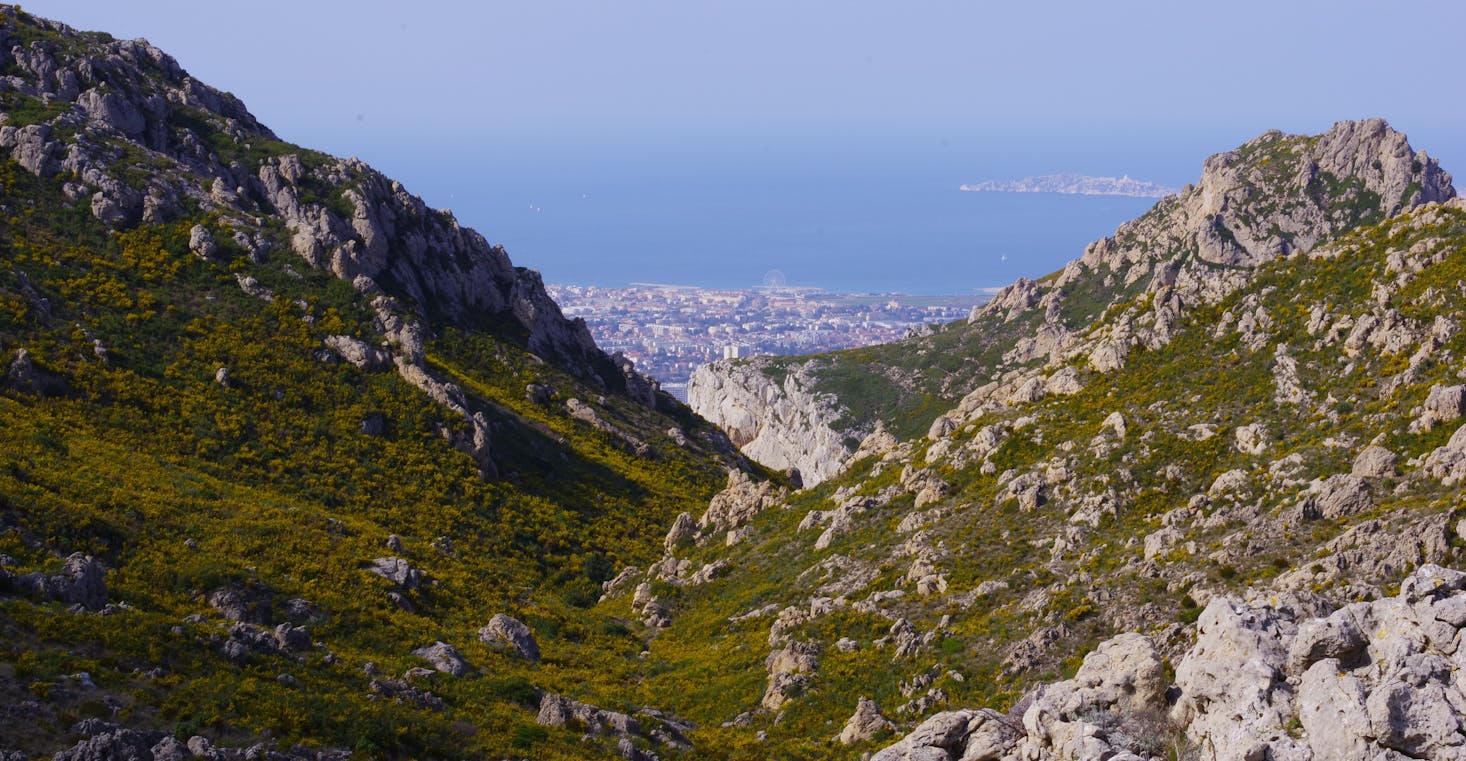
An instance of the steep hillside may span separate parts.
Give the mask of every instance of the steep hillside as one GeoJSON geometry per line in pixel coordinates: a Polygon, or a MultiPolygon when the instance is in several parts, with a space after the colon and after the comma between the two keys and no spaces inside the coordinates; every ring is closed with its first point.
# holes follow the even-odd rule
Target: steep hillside
{"type": "Polygon", "coordinates": [[[1121,366],[1134,347],[1155,348],[1168,342],[1179,319],[1197,307],[1212,304],[1248,282],[1256,265],[1312,248],[1358,226],[1378,222],[1417,205],[1448,200],[1456,196],[1449,175],[1380,119],[1339,123],[1321,136],[1299,136],[1268,132],[1232,151],[1207,158],[1200,180],[1091,246],[1061,271],[1035,281],[1020,279],[974,312],[970,320],[909,341],[812,357],[722,361],[702,370],[689,387],[689,400],[700,414],[733,432],[740,415],[766,421],[744,450],[775,468],[802,461],[805,470],[832,471],[844,455],[835,450],[801,458],[780,442],[818,438],[854,444],[879,425],[901,437],[921,435],[940,413],[991,382],[996,393],[1011,393],[1033,378],[1033,368],[1069,366],[1106,372],[1121,366]],[[788,394],[818,397],[826,415],[793,417],[794,429],[776,411],[788,394]],[[761,376],[734,368],[741,363],[760,367],[761,376]],[[802,381],[797,389],[785,389],[790,378],[802,381]]]}
{"type": "MultiPolygon", "coordinates": [[[[1175,278],[1108,295],[1091,321],[1073,323],[1065,352],[1019,361],[977,390],[949,395],[949,408],[904,430],[868,434],[840,473],[811,489],[723,503],[674,524],[665,558],[644,575],[647,586],[622,602],[665,630],[651,645],[651,657],[699,674],[706,689],[674,700],[672,676],[662,686],[670,706],[697,722],[731,722],[728,744],[765,732],[764,752],[781,757],[846,757],[877,748],[946,709],[975,709],[946,715],[880,758],[1068,758],[1080,736],[1115,741],[1102,751],[1207,758],[1343,758],[1325,751],[1334,732],[1299,697],[1304,672],[1323,657],[1360,686],[1360,703],[1388,700],[1405,664],[1450,656],[1455,629],[1411,643],[1348,639],[1288,661],[1306,622],[1354,601],[1382,599],[1421,564],[1463,562],[1459,485],[1466,454],[1466,334],[1466,202],[1425,203],[1358,216],[1350,192],[1318,198],[1306,183],[1293,186],[1303,200],[1278,198],[1277,210],[1313,205],[1325,219],[1354,219],[1328,236],[1256,262],[1180,261],[1175,278]],[[1126,704],[1096,697],[1044,703],[1033,687],[1072,675],[1095,644],[1129,631],[1142,638],[1111,643],[1159,671],[1138,675],[1098,664],[1078,683],[1048,689],[1161,687],[1126,704]],[[1217,652],[1269,664],[1259,699],[1217,652]],[[984,738],[984,706],[1002,718],[984,738]]],[[[1048,308],[1012,298],[1022,284],[962,327],[866,353],[905,368],[1005,361],[962,353],[956,340],[1045,316],[1048,308]]],[[[1378,733],[1339,741],[1431,759],[1466,740],[1451,730],[1429,740],[1384,740],[1431,711],[1461,720],[1452,686],[1378,719],[1378,733]]],[[[1267,167],[1330,139],[1263,137],[1248,159],[1267,167]]],[[[1391,136],[1380,123],[1341,124],[1329,134],[1391,136]]],[[[1453,195],[1445,175],[1417,156],[1442,196],[1453,195]]],[[[1410,593],[1409,606],[1455,599],[1453,585],[1436,596],[1410,593]]],[[[1082,282],[1062,273],[1040,289],[1051,295],[1082,282]]],[[[1066,270],[1110,275],[1110,264],[1080,264],[1066,270]]],[[[1121,232],[1151,225],[1167,203],[1121,232]]],[[[854,353],[811,360],[838,368],[854,353]]],[[[1429,620],[1385,606],[1420,628],[1429,620]]],[[[757,370],[778,379],[778,363],[757,370]]]]}
{"type": "MultiPolygon", "coordinates": [[[[700,506],[742,462],[722,435],[593,343],[582,322],[565,320],[533,271],[513,267],[504,252],[356,159],[340,159],[282,142],[231,96],[201,83],[148,43],[80,32],[0,6],[0,512],[0,746],[34,758],[79,743],[74,757],[135,757],[261,743],[310,755],[343,748],[359,757],[614,756],[618,738],[588,744],[535,723],[542,690],[596,698],[631,713],[643,706],[624,686],[641,667],[639,635],[592,605],[616,566],[650,560],[672,515],[700,506]]],[[[643,717],[644,734],[663,725],[643,717]]]]}

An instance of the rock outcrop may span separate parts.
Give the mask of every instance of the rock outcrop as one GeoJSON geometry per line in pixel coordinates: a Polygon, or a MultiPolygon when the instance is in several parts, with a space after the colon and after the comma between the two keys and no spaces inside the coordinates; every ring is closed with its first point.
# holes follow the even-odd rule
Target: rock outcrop
{"type": "Polygon", "coordinates": [[[677,750],[686,750],[692,746],[684,733],[694,728],[692,724],[660,711],[642,710],[634,716],[601,708],[560,695],[547,693],[541,699],[536,722],[543,726],[557,727],[571,725],[584,732],[589,737],[617,738],[616,753],[629,761],[655,761],[659,757],[655,753],[637,747],[633,740],[677,750]]]}
{"type": "MultiPolygon", "coordinates": [[[[165,732],[131,728],[91,717],[71,727],[71,734],[82,736],[75,744],[56,753],[52,758],[58,761],[185,761],[189,759],[290,759],[294,761],[345,761],[353,756],[350,750],[316,750],[300,747],[276,749],[273,741],[267,740],[245,747],[217,745],[203,735],[192,735],[184,742],[165,732]]],[[[28,758],[26,754],[0,751],[0,759],[19,761],[28,758]]]]}
{"type": "MultiPolygon", "coordinates": [[[[748,523],[761,512],[778,504],[788,497],[788,492],[767,481],[756,481],[743,471],[733,470],[729,472],[726,487],[711,499],[707,508],[695,526],[699,536],[707,536],[719,531],[736,529],[748,523]]],[[[670,540],[676,534],[678,526],[686,526],[680,518],[669,533],[668,552],[675,546],[670,540]]]]}
{"type": "Polygon", "coordinates": [[[1458,648],[1466,622],[1466,574],[1426,564],[1405,580],[1396,597],[1350,604],[1321,616],[1316,601],[1285,595],[1264,600],[1217,596],[1207,605],[1198,622],[1196,641],[1177,662],[1174,685],[1166,686],[1161,658],[1150,639],[1130,632],[1104,642],[1088,655],[1074,679],[1038,688],[1020,703],[1021,714],[1001,714],[990,709],[950,711],[932,716],[904,738],[876,754],[872,761],[987,759],[1040,761],[1076,758],[1139,759],[1182,752],[1203,761],[1456,758],[1466,749],[1466,695],[1456,677],[1466,653],[1458,648]]]}
{"type": "Polygon", "coordinates": [[[771,652],[765,663],[768,674],[768,685],[761,702],[763,708],[770,711],[776,711],[792,698],[797,696],[807,689],[817,674],[819,649],[815,644],[802,642],[791,642],[781,649],[771,652]]]}
{"type": "Polygon", "coordinates": [[[1395,453],[1383,447],[1372,445],[1361,451],[1354,461],[1352,467],[1352,475],[1365,478],[1385,478],[1397,474],[1398,457],[1395,453]]]}
{"type": "Polygon", "coordinates": [[[774,470],[797,470],[805,487],[812,487],[835,475],[852,450],[846,441],[859,441],[866,433],[841,428],[843,411],[836,398],[815,388],[815,368],[800,362],[786,368],[762,357],[749,360],[725,360],[698,367],[688,383],[688,403],[692,409],[727,432],[733,443],[754,460],[774,470]]]}
{"type": "Polygon", "coordinates": [[[847,722],[837,739],[844,745],[871,740],[893,729],[893,725],[880,711],[879,707],[872,701],[863,696],[858,699],[857,708],[847,722]]]}
{"type": "Polygon", "coordinates": [[[470,674],[473,668],[455,647],[441,641],[436,641],[430,645],[413,651],[414,655],[428,662],[436,671],[456,677],[461,677],[470,674]]]}
{"type": "Polygon", "coordinates": [[[540,661],[541,652],[537,641],[529,627],[517,619],[504,614],[495,614],[486,626],[480,629],[478,634],[480,641],[492,646],[506,648],[522,659],[533,662],[540,661]]]}
{"type": "Polygon", "coordinates": [[[79,553],[75,553],[66,558],[59,572],[52,574],[37,572],[14,577],[10,584],[23,593],[90,611],[98,611],[107,605],[108,599],[104,566],[93,557],[79,553]]]}

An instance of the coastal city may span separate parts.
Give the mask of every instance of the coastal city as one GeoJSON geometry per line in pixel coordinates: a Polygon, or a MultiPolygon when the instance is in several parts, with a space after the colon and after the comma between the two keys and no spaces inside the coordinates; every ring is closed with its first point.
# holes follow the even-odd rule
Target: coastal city
{"type": "Polygon", "coordinates": [[[816,288],[786,286],[775,273],[761,286],[737,291],[676,285],[636,284],[623,288],[550,284],[547,288],[567,316],[583,318],[602,350],[622,353],[633,360],[641,372],[660,381],[663,388],[684,401],[687,381],[696,366],[722,358],[812,353],[895,341],[930,325],[966,318],[974,306],[987,299],[984,294],[936,295],[828,293],[816,288]]]}

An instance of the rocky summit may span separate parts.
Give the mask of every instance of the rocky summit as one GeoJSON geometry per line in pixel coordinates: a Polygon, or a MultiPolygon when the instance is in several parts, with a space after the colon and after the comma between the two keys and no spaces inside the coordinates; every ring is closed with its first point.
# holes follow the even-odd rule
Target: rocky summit
{"type": "Polygon", "coordinates": [[[1460,644],[1466,608],[1465,520],[1459,494],[1466,472],[1466,208],[1438,163],[1381,120],[1341,122],[1319,136],[1268,133],[1204,162],[1199,180],[1088,248],[1060,272],[1012,284],[967,319],[885,346],[814,356],[725,361],[698,371],[685,408],[563,316],[531,270],[365,164],[290,144],[154,46],[74,29],[0,5],[0,636],[0,758],[947,759],[1453,759],[1466,749],[1460,644]]]}

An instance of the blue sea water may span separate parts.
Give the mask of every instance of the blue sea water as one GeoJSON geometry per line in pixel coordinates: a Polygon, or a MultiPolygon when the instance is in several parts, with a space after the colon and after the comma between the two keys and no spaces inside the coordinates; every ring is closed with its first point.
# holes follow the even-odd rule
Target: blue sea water
{"type": "Polygon", "coordinates": [[[439,172],[422,171],[414,189],[435,205],[451,207],[459,220],[506,247],[514,263],[540,270],[548,283],[613,286],[645,282],[732,288],[756,287],[773,270],[781,271],[787,284],[844,292],[969,293],[1052,272],[1082,253],[1084,245],[1152,206],[1155,200],[1124,197],[961,192],[959,184],[985,179],[1024,176],[1021,167],[954,161],[939,151],[900,152],[746,150],[730,153],[645,150],[617,154],[528,152],[518,156],[500,151],[463,155],[439,172]]]}

